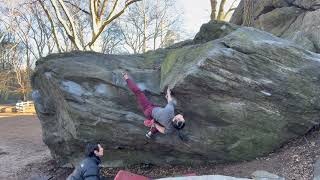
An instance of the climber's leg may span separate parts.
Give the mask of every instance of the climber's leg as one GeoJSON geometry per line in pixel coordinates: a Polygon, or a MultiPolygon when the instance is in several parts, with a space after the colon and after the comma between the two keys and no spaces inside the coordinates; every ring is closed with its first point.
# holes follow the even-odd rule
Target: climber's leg
{"type": "Polygon", "coordinates": [[[130,90],[136,95],[138,103],[142,109],[144,113],[144,114],[147,118],[151,118],[152,112],[153,107],[154,107],[152,103],[150,102],[149,101],[145,95],[137,86],[131,79],[127,79],[126,81],[130,90]]]}
{"type": "Polygon", "coordinates": [[[151,127],[151,129],[150,130],[153,135],[159,132],[155,127],[151,127]]]}
{"type": "Polygon", "coordinates": [[[155,127],[151,127],[147,134],[146,133],[146,137],[151,138],[152,137],[159,132],[155,127]]]}

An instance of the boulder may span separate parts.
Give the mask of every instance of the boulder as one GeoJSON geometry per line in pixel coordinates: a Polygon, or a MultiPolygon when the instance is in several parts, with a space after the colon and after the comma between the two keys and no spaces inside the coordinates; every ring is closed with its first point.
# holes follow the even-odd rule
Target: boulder
{"type": "Polygon", "coordinates": [[[318,158],[317,158],[313,166],[313,180],[320,180],[320,159],[318,158]]]}
{"type": "Polygon", "coordinates": [[[47,176],[34,176],[32,177],[31,177],[27,180],[49,180],[53,177],[47,176]]]}
{"type": "Polygon", "coordinates": [[[320,0],[294,0],[296,1],[291,0],[293,3],[295,5],[302,8],[307,9],[315,10],[320,9],[320,0]]]}
{"type": "MultiPolygon", "coordinates": [[[[277,36],[283,38],[287,39],[294,42],[311,51],[319,53],[320,51],[320,19],[318,18],[320,15],[320,0],[254,0],[254,27],[258,28],[265,31],[272,33],[277,36]]],[[[243,6],[243,0],[242,0],[236,10],[230,21],[231,22],[240,25],[242,24],[243,6]]]]}
{"type": "Polygon", "coordinates": [[[204,43],[213,40],[221,38],[229,34],[240,27],[237,25],[220,21],[213,20],[203,25],[202,25],[199,32],[198,32],[193,40],[193,44],[200,43],[204,43]]]}
{"type": "Polygon", "coordinates": [[[291,139],[305,134],[314,126],[319,124],[320,106],[320,56],[290,42],[253,28],[241,27],[220,38],[202,43],[190,43],[176,48],[162,49],[140,55],[108,55],[91,52],[75,52],[50,55],[39,60],[32,78],[33,96],[38,114],[43,130],[43,139],[50,149],[53,157],[61,163],[76,161],[83,153],[86,142],[99,141],[105,147],[104,166],[123,166],[140,163],[165,164],[178,164],[217,163],[247,160],[264,155],[276,149],[291,139]],[[154,103],[165,106],[164,90],[166,86],[172,87],[177,101],[176,111],[185,114],[186,126],[182,132],[185,138],[181,141],[176,132],[170,135],[158,135],[153,139],[148,139],[144,136],[148,129],[143,126],[143,114],[136,104],[135,98],[122,79],[121,74],[124,70],[128,71],[131,77],[154,103]],[[161,65],[161,69],[155,68],[161,65]]]}
{"type": "Polygon", "coordinates": [[[253,172],[252,175],[251,175],[254,180],[285,180],[285,178],[281,177],[280,177],[277,175],[270,173],[266,171],[260,170],[253,172]]]}

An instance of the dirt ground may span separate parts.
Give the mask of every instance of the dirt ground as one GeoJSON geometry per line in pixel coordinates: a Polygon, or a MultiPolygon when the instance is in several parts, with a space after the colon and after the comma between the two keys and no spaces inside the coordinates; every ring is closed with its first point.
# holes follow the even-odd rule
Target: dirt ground
{"type": "Polygon", "coordinates": [[[18,171],[25,167],[29,164],[38,162],[47,161],[50,159],[50,154],[48,149],[42,141],[42,133],[39,121],[34,115],[26,115],[20,116],[17,114],[2,114],[1,112],[0,117],[0,175],[0,179],[18,179],[15,175],[18,171]]]}
{"type": "MultiPolygon", "coordinates": [[[[195,173],[199,175],[216,174],[233,176],[238,177],[250,177],[251,173],[257,170],[265,170],[278,175],[284,177],[288,180],[311,180],[313,172],[313,165],[316,159],[320,158],[320,133],[318,129],[314,129],[304,137],[293,140],[278,150],[265,157],[255,159],[251,161],[238,163],[218,165],[205,165],[193,167],[187,166],[171,166],[161,167],[143,164],[133,167],[121,168],[132,172],[154,178],[183,175],[184,174],[195,173]]],[[[65,179],[73,170],[69,168],[59,168],[51,158],[49,151],[42,141],[41,136],[41,129],[39,121],[35,116],[29,116],[1,117],[0,113],[0,179],[28,179],[38,177],[44,177],[44,179],[60,180],[65,179]]],[[[103,175],[111,179],[115,176],[119,169],[117,168],[103,168],[103,175]]]]}

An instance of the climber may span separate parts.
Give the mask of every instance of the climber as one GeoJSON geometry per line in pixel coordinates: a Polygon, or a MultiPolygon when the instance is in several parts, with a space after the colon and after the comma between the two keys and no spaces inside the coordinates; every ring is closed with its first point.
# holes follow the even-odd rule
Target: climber
{"type": "Polygon", "coordinates": [[[96,143],[92,144],[90,143],[86,145],[85,154],[86,154],[86,158],[81,162],[79,167],[75,168],[75,169],[71,175],[66,179],[69,180],[102,180],[106,178],[100,175],[100,169],[99,165],[101,162],[100,158],[102,157],[104,153],[104,149],[103,148],[100,144],[96,143]]]}
{"type": "Polygon", "coordinates": [[[127,83],[127,84],[130,89],[136,96],[138,103],[141,107],[143,111],[143,112],[147,119],[144,122],[145,126],[150,127],[150,129],[146,135],[149,139],[150,138],[158,132],[165,134],[173,133],[174,129],[181,130],[185,125],[185,120],[183,116],[184,115],[179,114],[175,115],[174,112],[174,106],[175,104],[171,95],[171,91],[169,87],[167,89],[166,98],[168,103],[167,104],[164,108],[158,107],[150,102],[144,94],[130,78],[126,72],[123,72],[123,78],[127,83]]]}

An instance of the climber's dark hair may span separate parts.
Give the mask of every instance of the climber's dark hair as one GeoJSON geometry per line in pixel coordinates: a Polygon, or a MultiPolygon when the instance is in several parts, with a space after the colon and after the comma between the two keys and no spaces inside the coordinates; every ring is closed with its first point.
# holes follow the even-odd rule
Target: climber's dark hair
{"type": "Polygon", "coordinates": [[[100,143],[89,143],[88,145],[87,143],[85,150],[85,154],[87,157],[91,157],[95,156],[95,155],[94,151],[97,150],[95,151],[99,151],[99,149],[98,144],[100,143]]]}
{"type": "Polygon", "coordinates": [[[187,141],[187,139],[184,134],[179,130],[182,130],[183,129],[185,125],[185,121],[180,121],[174,120],[173,123],[172,122],[174,128],[177,129],[178,134],[179,138],[183,141],[187,141]]]}
{"type": "Polygon", "coordinates": [[[173,123],[173,127],[179,130],[183,129],[185,125],[185,122],[183,121],[178,121],[174,120],[173,123]]]}

